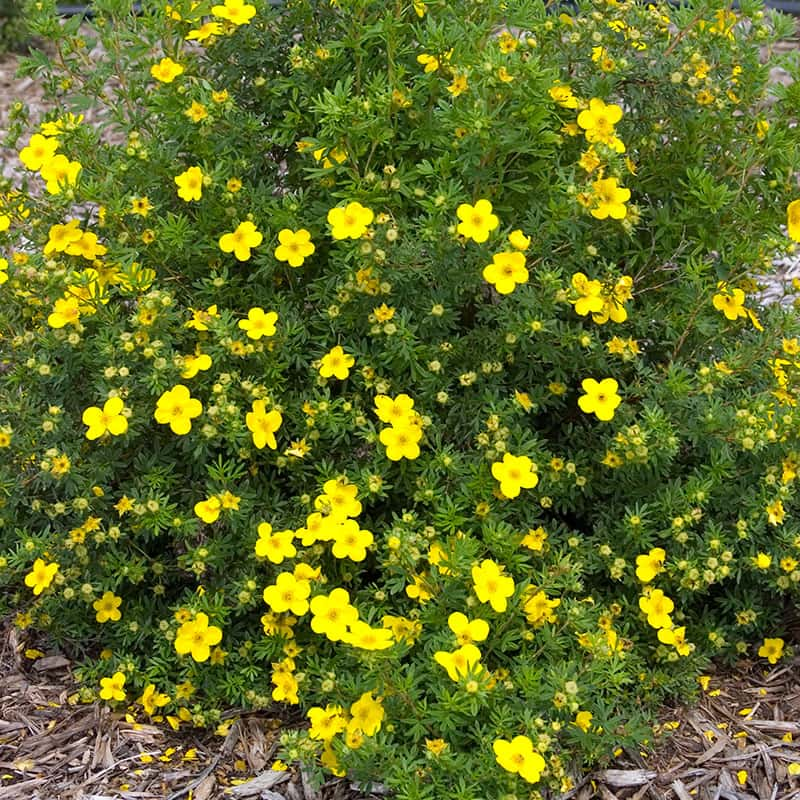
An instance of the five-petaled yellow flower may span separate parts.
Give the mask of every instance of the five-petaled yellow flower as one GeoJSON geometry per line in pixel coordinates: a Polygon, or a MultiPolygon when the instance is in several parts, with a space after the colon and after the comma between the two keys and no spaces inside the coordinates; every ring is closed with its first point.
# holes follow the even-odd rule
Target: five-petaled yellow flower
{"type": "Polygon", "coordinates": [[[499,219],[493,212],[491,201],[484,199],[480,199],[473,205],[465,203],[458,206],[456,213],[460,221],[457,227],[457,232],[461,235],[478,243],[486,242],[490,233],[499,226],[499,219]]]}
{"type": "Polygon", "coordinates": [[[192,419],[198,417],[202,412],[202,405],[200,401],[191,397],[189,389],[181,383],[164,392],[159,399],[154,414],[156,421],[162,424],[169,424],[172,431],[178,435],[184,435],[190,432],[192,424],[192,419]]]}
{"type": "Polygon", "coordinates": [[[354,357],[346,353],[341,346],[337,345],[332,348],[320,361],[319,374],[324,378],[334,377],[340,380],[346,379],[349,375],[350,369],[355,363],[354,357]]]}
{"type": "Polygon", "coordinates": [[[194,619],[183,623],[177,630],[174,644],[176,651],[179,655],[190,654],[195,661],[203,662],[209,659],[211,647],[219,644],[222,638],[222,631],[219,627],[209,624],[209,618],[205,613],[199,612],[194,619]]]}
{"type": "Polygon", "coordinates": [[[260,245],[263,239],[263,235],[258,231],[254,223],[250,221],[244,221],[238,225],[235,231],[227,233],[221,236],[219,240],[219,246],[222,251],[226,253],[233,253],[237,260],[242,261],[246,261],[250,259],[251,255],[251,249],[260,245]]]}
{"type": "Polygon", "coordinates": [[[504,739],[498,739],[493,742],[493,748],[497,762],[501,767],[509,772],[518,774],[528,783],[536,783],[540,780],[542,771],[546,768],[546,761],[533,747],[531,740],[526,736],[519,735],[509,741],[504,739]]]}
{"type": "Polygon", "coordinates": [[[344,208],[337,207],[329,210],[326,221],[332,226],[331,235],[338,240],[349,238],[358,239],[364,234],[374,218],[374,212],[370,209],[363,206],[358,202],[353,201],[348,203],[344,208]]]}
{"type": "Polygon", "coordinates": [[[787,208],[787,224],[788,234],[793,241],[800,242],[800,199],[790,202],[787,208]]]}
{"type": "Polygon", "coordinates": [[[174,182],[178,187],[178,196],[186,202],[199,201],[202,196],[203,182],[204,176],[202,170],[199,166],[192,166],[174,178],[174,182]]]}
{"type": "Polygon", "coordinates": [[[758,655],[761,657],[767,658],[770,664],[774,664],[783,656],[784,640],[780,638],[765,638],[763,645],[759,648],[758,655]]]}
{"type": "Polygon", "coordinates": [[[512,252],[502,252],[494,255],[492,263],[484,267],[482,274],[485,280],[494,286],[497,292],[504,295],[512,293],[518,284],[527,283],[530,274],[525,266],[525,256],[523,252],[514,251],[512,252]]]}
{"type": "Polygon", "coordinates": [[[211,10],[213,15],[229,22],[237,26],[249,23],[256,13],[256,8],[252,5],[246,3],[242,0],[224,0],[224,5],[214,5],[211,10]]]}
{"type": "Polygon", "coordinates": [[[491,471],[494,478],[500,482],[500,490],[505,497],[512,499],[518,497],[522,488],[528,489],[533,488],[538,484],[539,478],[535,471],[536,466],[528,456],[515,456],[509,453],[504,453],[502,461],[492,463],[491,471]]]}
{"type": "Polygon", "coordinates": [[[48,564],[42,558],[37,558],[34,563],[30,573],[27,574],[24,581],[26,585],[33,589],[33,594],[37,596],[41,594],[45,589],[49,587],[59,569],[59,563],[53,562],[48,564]]]}
{"type": "Polygon", "coordinates": [[[289,266],[296,268],[301,266],[306,258],[315,252],[315,246],[310,239],[310,234],[308,230],[302,228],[296,231],[288,229],[282,229],[278,234],[279,245],[275,250],[274,255],[278,260],[288,262],[289,266]]]}
{"type": "Polygon", "coordinates": [[[93,602],[93,608],[96,613],[96,621],[100,623],[113,622],[119,621],[122,617],[119,607],[122,602],[122,598],[117,596],[112,591],[106,591],[101,597],[93,602]]]}
{"type": "Polygon", "coordinates": [[[173,80],[184,72],[184,67],[174,61],[169,56],[161,59],[158,63],[151,66],[150,73],[152,77],[161,82],[170,84],[173,80]]]}
{"type": "Polygon", "coordinates": [[[582,388],[585,394],[578,398],[578,402],[580,409],[588,414],[594,413],[599,420],[608,421],[612,419],[616,409],[621,404],[621,397],[617,394],[618,382],[612,378],[606,378],[600,381],[590,378],[582,380],[582,388]]]}
{"type": "Polygon", "coordinates": [[[124,701],[126,696],[124,689],[124,685],[126,681],[126,676],[121,672],[116,672],[111,678],[100,678],[101,689],[99,695],[101,699],[111,701],[124,701]]]}
{"type": "Polygon", "coordinates": [[[247,336],[251,339],[258,340],[264,336],[269,337],[275,335],[276,329],[276,323],[278,319],[278,313],[271,311],[266,313],[261,307],[254,307],[249,310],[247,319],[238,321],[238,327],[247,332],[247,336]]]}
{"type": "Polygon", "coordinates": [[[92,405],[83,411],[82,422],[89,427],[86,433],[86,438],[90,440],[98,439],[107,432],[113,436],[123,435],[128,430],[128,419],[123,415],[124,401],[119,397],[112,397],[107,400],[102,409],[92,405]]]}
{"type": "Polygon", "coordinates": [[[252,410],[246,414],[246,427],[251,431],[254,444],[259,450],[267,446],[271,449],[277,449],[277,442],[274,434],[280,427],[282,423],[282,416],[280,412],[274,409],[269,411],[266,410],[266,401],[262,399],[253,401],[252,410]]]}

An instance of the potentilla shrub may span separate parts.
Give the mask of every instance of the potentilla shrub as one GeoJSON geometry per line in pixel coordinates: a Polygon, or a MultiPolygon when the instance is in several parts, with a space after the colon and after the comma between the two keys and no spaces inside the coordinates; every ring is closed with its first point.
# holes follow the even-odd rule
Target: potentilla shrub
{"type": "Polygon", "coordinates": [[[10,50],[19,50],[26,38],[26,32],[22,0],[0,0],[0,55],[10,50]]]}
{"type": "MultiPolygon", "coordinates": [[[[647,738],[659,702],[694,692],[711,657],[745,655],[769,665],[785,655],[782,605],[793,603],[800,580],[800,532],[796,519],[800,328],[794,309],[759,305],[759,277],[800,238],[798,85],[772,85],[761,57],[791,26],[749,1],[736,13],[720,2],[687,6],[599,1],[559,12],[532,0],[365,1],[149,5],[135,16],[126,0],[97,2],[96,43],[42,10],[30,25],[55,42],[54,59],[36,53],[24,68],[47,86],[54,105],[46,120],[33,121],[17,106],[8,140],[19,150],[19,180],[2,192],[0,463],[3,602],[19,627],[45,630],[80,662],[81,700],[96,698],[173,725],[217,725],[224,707],[293,707],[306,722],[283,733],[281,758],[392,785],[399,798],[537,797],[544,787],[567,791],[585,768],[647,738]]],[[[784,56],[784,67],[797,78],[797,58],[784,56]]]]}

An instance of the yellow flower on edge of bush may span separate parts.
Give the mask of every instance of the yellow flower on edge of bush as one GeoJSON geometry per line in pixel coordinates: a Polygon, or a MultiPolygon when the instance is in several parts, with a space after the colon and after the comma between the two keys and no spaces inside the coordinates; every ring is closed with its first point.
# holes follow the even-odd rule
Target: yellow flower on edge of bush
{"type": "Polygon", "coordinates": [[[33,134],[30,139],[28,145],[19,152],[19,157],[22,164],[28,169],[32,171],[38,171],[49,160],[54,157],[59,146],[58,140],[54,138],[46,137],[40,134],[33,134]]]}
{"type": "Polygon", "coordinates": [[[775,664],[783,656],[784,642],[783,638],[765,638],[763,643],[759,649],[757,654],[761,657],[767,658],[770,664],[775,664]]]}
{"type": "Polygon", "coordinates": [[[37,558],[34,562],[31,571],[26,575],[24,583],[33,590],[33,594],[37,596],[41,594],[45,589],[49,587],[59,569],[60,564],[53,562],[48,564],[42,558],[37,558]]]}
{"type": "Polygon", "coordinates": [[[109,701],[116,701],[120,702],[125,700],[126,696],[124,689],[124,685],[126,681],[126,676],[121,672],[116,672],[112,677],[100,678],[101,689],[99,695],[101,699],[109,701]]]}
{"type": "Polygon", "coordinates": [[[189,389],[182,384],[178,384],[171,389],[166,391],[159,397],[154,414],[156,421],[161,424],[168,424],[173,432],[178,435],[185,435],[190,432],[192,425],[192,419],[198,417],[203,412],[201,401],[191,397],[189,389]]]}
{"type": "Polygon", "coordinates": [[[796,242],[800,242],[800,199],[790,202],[787,208],[787,231],[790,238],[796,242]]]}
{"type": "Polygon", "coordinates": [[[195,662],[205,662],[210,657],[210,648],[218,644],[222,638],[222,629],[209,623],[209,618],[204,612],[198,612],[194,619],[183,623],[178,629],[174,642],[175,651],[180,655],[190,654],[195,662]]]}

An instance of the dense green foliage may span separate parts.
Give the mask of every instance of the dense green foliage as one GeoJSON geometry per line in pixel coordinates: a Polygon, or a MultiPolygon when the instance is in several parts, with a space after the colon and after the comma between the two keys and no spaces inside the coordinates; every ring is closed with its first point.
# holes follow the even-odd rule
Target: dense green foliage
{"type": "MultiPolygon", "coordinates": [[[[47,8],[30,20],[32,31],[55,42],[54,57],[33,53],[23,68],[46,84],[54,109],[42,125],[17,110],[8,139],[20,152],[22,179],[0,193],[0,589],[19,626],[43,629],[82,660],[83,698],[125,703],[176,724],[215,724],[224,705],[300,704],[312,727],[285,733],[282,757],[392,784],[400,798],[535,797],[542,784],[567,790],[582,768],[650,735],[653,710],[669,695],[692,693],[708,658],[746,653],[776,661],[784,649],[775,601],[793,602],[800,579],[797,495],[799,327],[794,311],[758,307],[756,276],[800,237],[795,175],[800,165],[799,84],[771,86],[759,52],[789,30],[786,20],[746,2],[736,14],[719,2],[679,7],[598,1],[559,15],[535,0],[483,0],[291,2],[282,10],[239,2],[148,4],[137,17],[123,0],[98,1],[96,57],[73,19],[60,26],[47,8]],[[97,126],[79,116],[95,103],[97,126]]],[[[790,54],[783,65],[798,78],[798,61],[790,54]]]]}

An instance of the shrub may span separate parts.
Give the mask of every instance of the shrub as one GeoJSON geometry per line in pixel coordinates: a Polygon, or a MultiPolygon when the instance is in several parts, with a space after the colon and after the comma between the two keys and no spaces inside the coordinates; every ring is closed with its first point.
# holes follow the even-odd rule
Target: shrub
{"type": "Polygon", "coordinates": [[[19,49],[25,41],[26,35],[22,3],[17,0],[0,0],[0,54],[13,50],[19,49]]]}
{"type": "MultiPolygon", "coordinates": [[[[785,19],[748,2],[736,14],[719,2],[684,7],[601,1],[552,15],[539,1],[291,2],[284,7],[180,2],[133,16],[125,0],[102,0],[95,23],[103,54],[92,60],[74,21],[61,27],[43,10],[30,25],[58,43],[56,62],[36,53],[25,64],[52,93],[53,113],[37,127],[19,110],[9,133],[25,169],[18,186],[6,188],[0,219],[7,257],[0,309],[4,375],[0,390],[2,585],[18,626],[43,629],[81,658],[82,698],[129,704],[170,723],[216,724],[222,705],[298,704],[312,725],[284,732],[282,756],[393,785],[400,798],[536,796],[540,788],[568,789],[582,769],[650,736],[653,712],[667,696],[692,693],[711,656],[781,658],[784,646],[777,602],[792,602],[800,579],[800,532],[796,524],[798,321],[792,308],[759,307],[757,277],[797,240],[798,85],[770,85],[758,51],[788,31],[785,19]],[[92,97],[101,98],[97,127],[81,122],[92,97]]],[[[797,59],[783,58],[796,79],[797,59]]]]}

